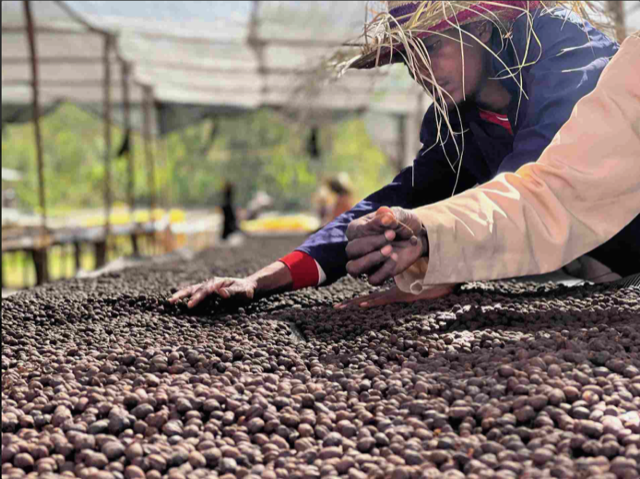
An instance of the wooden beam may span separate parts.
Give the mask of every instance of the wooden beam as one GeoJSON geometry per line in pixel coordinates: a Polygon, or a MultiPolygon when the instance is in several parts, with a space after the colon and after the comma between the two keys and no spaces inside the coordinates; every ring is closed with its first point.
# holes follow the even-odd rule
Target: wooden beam
{"type": "MultiPolygon", "coordinates": [[[[53,90],[57,88],[64,88],[73,87],[87,89],[104,89],[104,84],[103,80],[81,80],[70,79],[66,80],[46,80],[40,81],[39,86],[45,88],[53,90]]],[[[193,91],[214,92],[219,92],[231,94],[234,93],[241,94],[247,92],[247,88],[239,86],[218,86],[196,85],[175,81],[168,81],[167,83],[180,88],[184,88],[193,91]]],[[[270,87],[269,91],[279,93],[286,93],[292,91],[293,82],[290,84],[284,84],[270,87]]],[[[1,82],[3,87],[7,86],[30,85],[32,81],[26,80],[5,80],[1,82]]],[[[337,84],[334,89],[342,92],[353,93],[353,95],[363,95],[363,93],[352,91],[337,84]]],[[[260,90],[252,90],[256,93],[262,91],[262,87],[260,90]]],[[[385,92],[381,89],[380,92],[385,92]]]]}
{"type": "MultiPolygon", "coordinates": [[[[307,47],[325,47],[332,48],[347,47],[361,49],[366,44],[357,42],[344,42],[328,40],[324,40],[320,38],[308,39],[270,38],[264,42],[269,46],[275,46],[288,47],[292,46],[307,47]]],[[[145,37],[155,39],[163,39],[178,42],[176,43],[207,44],[222,47],[229,45],[242,45],[244,41],[224,40],[219,38],[189,37],[171,34],[172,33],[148,32],[143,31],[136,34],[145,37]]],[[[80,28],[50,27],[41,27],[37,29],[37,33],[69,35],[86,35],[87,31],[80,28]]],[[[19,34],[24,33],[24,29],[20,27],[8,26],[2,26],[2,34],[19,34]]],[[[95,33],[105,34],[105,32],[95,29],[89,29],[95,33]]]]}
{"type": "MultiPolygon", "coordinates": [[[[247,67],[222,67],[214,65],[204,65],[193,63],[186,63],[181,61],[159,60],[152,58],[136,59],[136,65],[143,67],[149,66],[150,68],[159,67],[169,68],[190,71],[199,71],[205,73],[221,73],[234,74],[253,73],[257,72],[257,68],[247,67]]],[[[85,65],[103,63],[103,58],[71,57],[39,57],[39,64],[44,65],[74,64],[85,65]]],[[[317,71],[312,71],[302,70],[298,67],[285,67],[279,68],[265,67],[264,71],[269,74],[316,75],[317,71]]],[[[19,57],[3,57],[2,60],[3,65],[19,65],[28,62],[30,59],[19,57]]]]}
{"type": "MultiPolygon", "coordinates": [[[[86,80],[76,79],[68,78],[70,79],[58,80],[42,80],[38,83],[40,87],[55,88],[74,87],[102,89],[104,88],[104,79],[86,80]]],[[[9,86],[30,85],[33,81],[14,79],[2,80],[2,86],[9,86]]]]}
{"type": "MultiPolygon", "coordinates": [[[[37,33],[54,34],[62,34],[64,35],[69,34],[73,35],[76,34],[82,34],[86,35],[86,30],[82,29],[78,27],[74,28],[62,27],[61,28],[55,27],[38,27],[36,30],[37,33]]],[[[2,26],[2,35],[11,34],[24,34],[24,28],[19,26],[2,26]]]]}
{"type": "MultiPolygon", "coordinates": [[[[40,116],[37,54],[34,30],[34,23],[30,6],[29,1],[25,0],[23,2],[31,60],[33,103],[34,129],[35,133],[39,196],[39,202],[41,213],[41,226],[42,244],[47,236],[47,217],[44,170],[43,159],[43,151],[40,126],[40,116]]],[[[42,251],[34,254],[33,258],[37,273],[37,283],[41,284],[48,281],[48,265],[46,244],[44,245],[42,251]]]]}
{"type": "MultiPolygon", "coordinates": [[[[40,65],[56,65],[65,63],[86,65],[87,64],[103,64],[103,58],[73,57],[67,57],[63,56],[55,57],[44,57],[40,56],[38,60],[40,65]]],[[[19,57],[2,57],[2,65],[20,65],[29,61],[29,58],[19,57]]]]}
{"type": "Polygon", "coordinates": [[[105,30],[96,27],[88,21],[82,15],[78,13],[72,8],[66,4],[66,2],[60,0],[56,0],[55,3],[63,10],[74,20],[79,23],[85,26],[86,29],[90,31],[98,34],[105,35],[109,36],[109,32],[105,30]]]}

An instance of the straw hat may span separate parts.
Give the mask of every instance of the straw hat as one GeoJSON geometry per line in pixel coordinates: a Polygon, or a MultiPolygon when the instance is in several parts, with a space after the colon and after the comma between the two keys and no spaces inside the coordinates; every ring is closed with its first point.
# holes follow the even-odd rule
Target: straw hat
{"type": "MultiPolygon", "coordinates": [[[[450,121],[450,113],[447,101],[452,96],[438,84],[433,71],[429,53],[422,39],[434,35],[445,36],[459,43],[464,58],[462,45],[481,41],[463,27],[474,22],[489,21],[499,33],[502,46],[497,52],[486,46],[486,50],[492,55],[501,71],[494,79],[499,80],[510,78],[516,83],[521,98],[526,96],[520,72],[537,61],[530,58],[515,58],[515,64],[506,65],[500,54],[508,44],[513,45],[512,31],[515,20],[526,15],[528,25],[533,25],[534,16],[545,14],[555,7],[562,7],[567,13],[573,13],[583,21],[588,21],[602,30],[609,31],[610,25],[593,22],[591,14],[598,14],[606,18],[603,9],[594,2],[580,1],[532,1],[478,0],[452,1],[427,0],[423,1],[393,1],[379,2],[387,8],[364,25],[360,55],[347,59],[340,51],[329,62],[339,78],[349,69],[368,69],[400,61],[406,64],[412,76],[432,98],[437,135],[429,149],[438,145],[444,148],[446,143],[451,139],[457,153],[457,160],[445,155],[453,173],[459,178],[464,150],[464,130],[450,121]]],[[[527,52],[530,45],[537,44],[540,50],[542,44],[533,28],[527,27],[527,52]]],[[[458,106],[454,104],[450,112],[460,120],[457,124],[462,125],[462,118],[458,106]]],[[[456,192],[457,180],[452,194],[456,192]]]]}
{"type": "MultiPolygon", "coordinates": [[[[430,0],[426,1],[391,1],[385,2],[388,8],[386,12],[381,12],[365,25],[363,35],[365,42],[361,54],[341,66],[354,69],[368,69],[392,63],[403,62],[413,63],[414,53],[421,50],[418,40],[452,29],[460,30],[464,25],[483,20],[491,21],[500,31],[504,38],[508,35],[512,21],[523,15],[529,15],[536,9],[549,9],[557,6],[561,6],[587,20],[589,16],[588,10],[596,11],[593,5],[584,1],[519,1],[493,0],[443,1],[430,0]]],[[[465,31],[465,37],[472,35],[465,31]]]]}

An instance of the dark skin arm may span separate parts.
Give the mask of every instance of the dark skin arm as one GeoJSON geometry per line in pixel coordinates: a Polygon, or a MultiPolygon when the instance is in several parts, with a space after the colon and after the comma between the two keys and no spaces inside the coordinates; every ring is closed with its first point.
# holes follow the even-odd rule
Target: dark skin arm
{"type": "Polygon", "coordinates": [[[349,241],[346,249],[349,260],[346,267],[349,274],[355,277],[361,274],[368,274],[370,284],[379,285],[389,278],[400,274],[419,259],[428,255],[428,242],[421,221],[412,211],[396,207],[391,208],[381,207],[376,212],[372,213],[350,223],[346,234],[349,241]]]}
{"type": "Polygon", "coordinates": [[[293,282],[289,268],[283,263],[278,261],[245,278],[215,277],[207,281],[184,288],[174,294],[169,301],[175,303],[185,298],[189,298],[188,307],[192,308],[209,296],[216,295],[224,299],[231,298],[250,301],[254,299],[292,290],[293,282]]]}
{"type": "MultiPolygon", "coordinates": [[[[348,240],[347,253],[350,259],[346,271],[355,276],[365,273],[373,273],[370,277],[371,284],[381,284],[390,277],[399,274],[425,254],[428,249],[427,239],[419,234],[421,223],[406,210],[382,207],[377,211],[351,223],[347,232],[348,240]]],[[[188,307],[192,308],[209,296],[216,295],[224,299],[234,298],[249,301],[254,299],[292,290],[293,281],[289,268],[281,262],[277,261],[246,278],[215,277],[207,281],[184,288],[173,295],[169,301],[174,303],[189,297],[188,307]]],[[[452,285],[444,285],[417,295],[402,292],[397,287],[368,296],[359,297],[337,305],[338,308],[358,305],[365,307],[377,306],[398,302],[411,302],[423,299],[433,299],[449,293],[452,289],[452,285]]]]}
{"type": "MultiPolygon", "coordinates": [[[[420,258],[428,258],[429,247],[426,233],[418,217],[410,210],[395,207],[393,208],[381,207],[378,211],[352,222],[347,231],[348,244],[347,253],[350,260],[346,270],[352,275],[368,274],[371,285],[378,285],[390,278],[400,274],[420,258]]],[[[401,291],[396,285],[389,289],[358,297],[336,305],[336,309],[355,307],[367,308],[396,303],[409,303],[422,300],[433,300],[449,294],[454,290],[456,284],[442,284],[430,288],[417,295],[401,291]]]]}

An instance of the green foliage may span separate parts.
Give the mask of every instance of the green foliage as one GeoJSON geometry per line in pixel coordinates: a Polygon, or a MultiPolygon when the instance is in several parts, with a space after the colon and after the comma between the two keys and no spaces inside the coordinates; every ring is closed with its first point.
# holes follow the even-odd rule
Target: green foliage
{"type": "Polygon", "coordinates": [[[386,156],[379,148],[375,146],[367,134],[363,120],[351,120],[332,126],[331,132],[334,136],[332,151],[325,164],[324,169],[327,174],[334,174],[343,171],[348,173],[354,185],[356,197],[359,200],[367,196],[392,180],[395,173],[386,156]]]}
{"type": "MultiPolygon", "coordinates": [[[[220,192],[225,180],[236,185],[235,201],[238,206],[245,206],[257,190],[264,190],[274,198],[274,207],[282,211],[304,210],[311,207],[311,197],[324,176],[344,171],[349,174],[356,188],[356,197],[361,198],[381,187],[393,177],[393,171],[385,156],[367,135],[362,120],[356,119],[321,128],[320,147],[323,154],[319,161],[308,158],[305,148],[309,132],[306,128],[289,124],[272,111],[263,110],[236,117],[218,119],[218,132],[212,146],[209,141],[213,120],[207,120],[171,134],[154,144],[153,150],[156,168],[157,204],[166,207],[211,207],[220,204],[220,192]]],[[[79,208],[101,208],[104,203],[104,125],[98,118],[71,104],[65,104],[41,122],[44,152],[47,203],[50,210],[60,213],[79,208]]],[[[3,166],[19,170],[25,179],[16,187],[19,200],[25,206],[37,211],[38,202],[37,171],[33,124],[4,127],[2,143],[3,166]]],[[[137,205],[149,205],[148,173],[143,139],[135,132],[132,139],[135,170],[135,192],[137,205]]],[[[113,201],[125,203],[127,199],[128,169],[124,158],[115,158],[111,160],[113,201]]],[[[123,138],[123,131],[115,125],[112,129],[112,150],[116,152],[123,138]]]]}

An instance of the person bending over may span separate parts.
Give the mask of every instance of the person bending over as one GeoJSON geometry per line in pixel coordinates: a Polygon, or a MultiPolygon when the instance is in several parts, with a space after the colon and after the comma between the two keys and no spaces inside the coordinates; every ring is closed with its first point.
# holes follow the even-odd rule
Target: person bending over
{"type": "MultiPolygon", "coordinates": [[[[421,257],[438,248],[420,224],[405,225],[399,236],[394,224],[403,217],[375,213],[384,206],[410,210],[442,202],[456,193],[468,192],[478,185],[537,161],[562,126],[569,118],[577,102],[593,91],[603,70],[620,47],[578,13],[584,2],[481,2],[389,2],[389,12],[378,17],[366,28],[370,35],[378,35],[363,54],[348,64],[348,68],[370,68],[394,62],[406,63],[410,75],[428,91],[434,100],[424,117],[421,129],[422,148],[411,166],[405,169],[388,185],[368,197],[311,236],[295,251],[247,278],[216,278],[181,290],[171,297],[172,303],[187,297],[191,308],[208,296],[252,298],[306,287],[331,284],[346,274],[367,271],[371,285],[379,285],[390,276],[398,274],[399,247],[419,248],[421,257]],[[363,257],[370,261],[372,251],[379,256],[376,265],[358,263],[363,257]],[[372,250],[371,237],[385,241],[372,250]],[[354,242],[365,237],[366,242],[354,242]]],[[[639,266],[632,261],[620,261],[612,254],[620,245],[635,244],[639,225],[637,218],[600,247],[597,258],[622,275],[639,266]]],[[[435,297],[450,292],[453,286],[446,284],[412,294],[394,287],[384,301],[412,301],[435,297]]],[[[463,281],[460,277],[452,277],[447,283],[463,281]]],[[[456,261],[474,261],[470,258],[449,258],[456,261]]],[[[455,220],[456,210],[449,211],[455,220]]]]}

